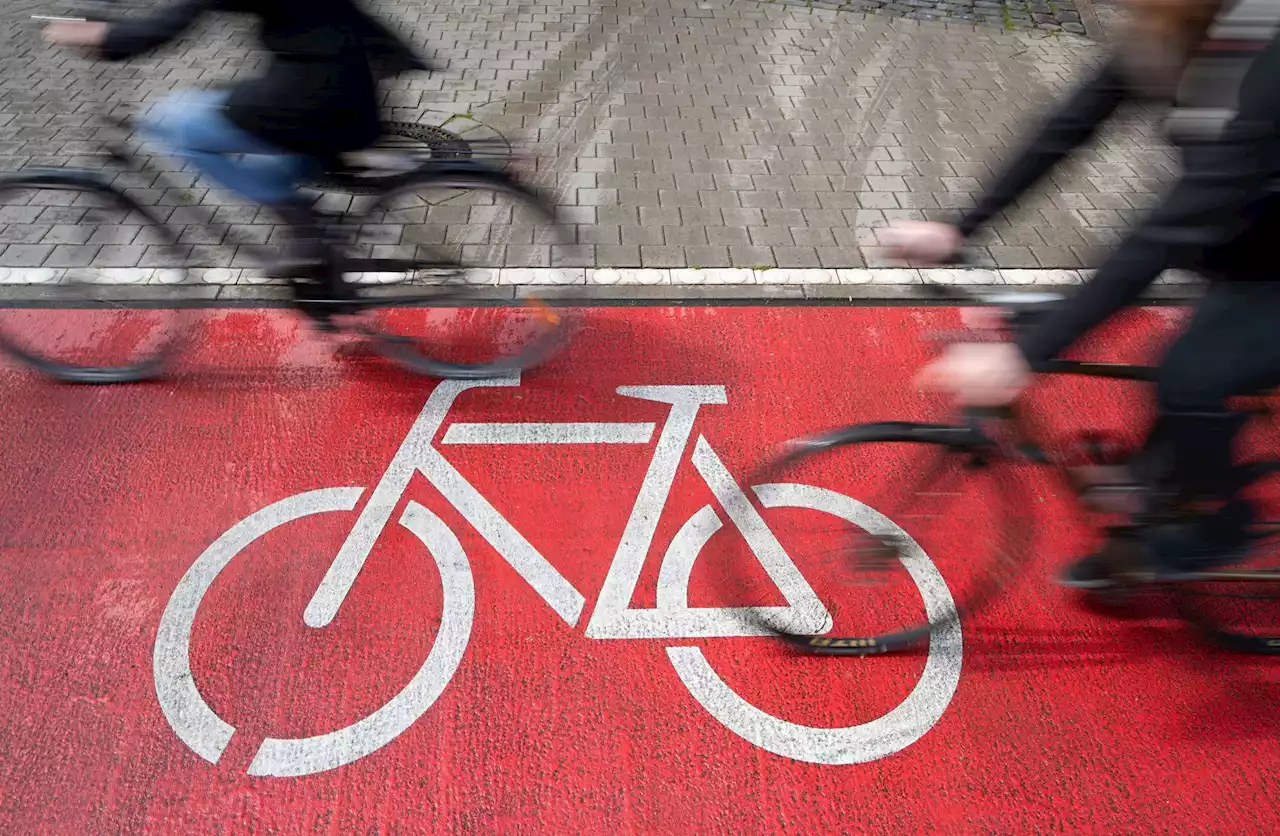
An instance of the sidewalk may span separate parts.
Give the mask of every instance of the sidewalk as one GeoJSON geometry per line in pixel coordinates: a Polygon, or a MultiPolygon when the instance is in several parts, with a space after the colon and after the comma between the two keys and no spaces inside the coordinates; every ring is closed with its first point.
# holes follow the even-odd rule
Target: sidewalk
{"type": "MultiPolygon", "coordinates": [[[[439,74],[400,79],[385,94],[392,119],[440,124],[460,114],[522,142],[538,154],[533,180],[552,191],[578,242],[566,247],[506,247],[502,268],[568,268],[561,273],[512,269],[492,276],[494,282],[646,283],[775,282],[767,268],[810,270],[803,282],[916,282],[920,274],[877,269],[895,267],[877,245],[876,229],[896,219],[945,217],[966,205],[1023,129],[1099,52],[1097,43],[1059,28],[1098,19],[1063,4],[954,3],[901,0],[842,4],[875,8],[876,14],[835,10],[836,2],[729,0],[588,0],[532,6],[507,0],[446,6],[398,1],[378,5],[447,69],[439,74]],[[962,22],[999,13],[995,23],[962,22]]],[[[39,165],[97,165],[93,110],[104,100],[150,104],[170,91],[257,72],[265,58],[248,50],[252,34],[237,17],[212,17],[173,49],[132,64],[95,64],[40,45],[31,12],[57,12],[26,0],[11,1],[0,15],[0,169],[39,165]]],[[[979,238],[972,259],[990,281],[1006,281],[1016,269],[1026,281],[1079,281],[1078,270],[1090,268],[1175,168],[1175,159],[1146,115],[1134,112],[1109,125],[1095,145],[979,238]]],[[[267,241],[271,217],[188,174],[179,195],[154,189],[135,172],[121,180],[173,223],[193,225],[186,252],[198,281],[248,283],[255,279],[249,254],[218,245],[224,239],[267,241]]],[[[55,280],[62,268],[103,264],[99,245],[58,239],[56,225],[12,206],[0,210],[0,281],[55,280]]],[[[125,282],[163,282],[143,246],[122,255],[117,246],[111,260],[125,282]]],[[[410,246],[403,225],[380,224],[361,233],[361,247],[387,253],[410,246]]]]}

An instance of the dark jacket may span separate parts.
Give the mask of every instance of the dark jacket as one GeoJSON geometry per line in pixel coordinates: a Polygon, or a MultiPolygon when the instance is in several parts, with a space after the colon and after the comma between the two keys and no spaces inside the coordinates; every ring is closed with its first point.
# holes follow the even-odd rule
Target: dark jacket
{"type": "Polygon", "coordinates": [[[264,75],[234,83],[227,104],[229,119],[240,128],[283,149],[323,157],[367,146],[380,136],[375,65],[389,72],[407,68],[426,68],[409,47],[359,9],[352,0],[180,0],[141,20],[112,21],[102,51],[107,59],[120,60],[154,49],[178,37],[206,11],[246,12],[259,17],[259,40],[272,57],[264,75]]]}
{"type": "MultiPolygon", "coordinates": [[[[1143,219],[1077,294],[1046,316],[1044,322],[1021,337],[1019,344],[1033,365],[1060,352],[1115,311],[1133,302],[1166,268],[1196,269],[1212,280],[1276,280],[1276,249],[1280,241],[1280,200],[1273,189],[1280,173],[1280,39],[1274,39],[1257,55],[1241,83],[1237,113],[1215,140],[1182,144],[1183,173],[1161,204],[1143,219]]],[[[1130,94],[1116,62],[1111,61],[1083,86],[1050,118],[1020,158],[1003,171],[977,206],[960,220],[959,227],[966,235],[1008,206],[1073,149],[1084,143],[1130,94]]]]}

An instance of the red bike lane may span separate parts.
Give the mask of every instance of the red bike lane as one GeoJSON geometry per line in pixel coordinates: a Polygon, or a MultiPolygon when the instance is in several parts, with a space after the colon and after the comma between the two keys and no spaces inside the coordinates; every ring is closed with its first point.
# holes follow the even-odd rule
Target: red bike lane
{"type": "MultiPolygon", "coordinates": [[[[1124,619],[1086,608],[1046,577],[1092,542],[1058,485],[1040,477],[1027,483],[1024,510],[1039,532],[1024,579],[932,653],[868,659],[801,659],[761,639],[727,634],[702,583],[727,561],[751,557],[723,505],[751,491],[752,471],[778,442],[841,423],[944,417],[944,406],[909,385],[930,350],[926,335],[958,325],[955,309],[911,307],[586,308],[584,329],[562,357],[517,381],[472,385],[417,380],[368,359],[343,359],[286,311],[247,309],[208,311],[174,380],[117,388],[60,387],[6,366],[0,379],[0,829],[28,833],[171,832],[681,832],[1275,832],[1279,758],[1275,663],[1216,651],[1156,603],[1124,619]]],[[[1034,401],[1056,429],[1129,426],[1146,403],[1139,385],[1059,380],[1041,385],[1034,401]]],[[[1178,315],[1172,308],[1136,311],[1083,349],[1099,359],[1140,360],[1151,355],[1178,315]]],[[[880,480],[911,461],[888,452],[856,472],[816,474],[814,486],[866,501],[880,480]]],[[[47,327],[73,329],[110,314],[69,311],[49,316],[47,327]]],[[[982,529],[964,516],[944,523],[961,545],[982,529]]],[[[809,578],[818,597],[868,593],[809,578]]],[[[929,553],[946,581],[963,555],[929,553]]]]}

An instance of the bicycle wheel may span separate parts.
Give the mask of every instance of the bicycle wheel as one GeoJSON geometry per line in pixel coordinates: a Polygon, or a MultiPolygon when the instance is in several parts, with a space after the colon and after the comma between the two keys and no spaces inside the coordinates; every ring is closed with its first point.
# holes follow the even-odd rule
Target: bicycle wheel
{"type": "Polygon", "coordinates": [[[0,349],[46,375],[68,382],[111,383],[145,380],[159,375],[183,338],[183,314],[170,308],[127,306],[131,285],[156,282],[177,283],[184,280],[185,271],[179,267],[150,269],[134,266],[145,259],[157,263],[182,264],[172,231],[148,210],[88,172],[67,171],[27,172],[0,180],[0,215],[7,223],[0,232],[9,242],[10,253],[29,260],[31,267],[5,270],[8,285],[0,303],[0,349]]]}
{"type": "Polygon", "coordinates": [[[419,373],[439,377],[470,379],[500,376],[541,364],[563,346],[578,320],[530,295],[503,300],[492,294],[497,272],[510,256],[550,259],[570,240],[570,231],[556,224],[553,209],[533,192],[503,174],[478,167],[412,180],[381,196],[361,221],[371,225],[404,225],[400,245],[383,245],[401,257],[378,257],[349,260],[347,278],[354,286],[361,315],[355,325],[377,352],[419,373]],[[412,289],[378,287],[389,283],[418,285],[412,289]]]}
{"type": "MultiPolygon", "coordinates": [[[[825,655],[866,655],[912,649],[981,608],[1015,577],[1027,545],[1027,515],[1013,503],[1026,501],[1018,466],[1002,458],[970,427],[889,422],[851,427],[794,443],[756,478],[770,486],[812,485],[821,492],[850,497],[864,508],[861,513],[819,514],[766,510],[763,518],[830,616],[821,635],[794,630],[787,615],[765,615],[777,603],[771,580],[749,560],[727,561],[719,594],[723,605],[743,607],[761,631],[779,637],[803,652],[825,655]]],[[[778,488],[759,486],[756,493],[778,488]]]]}
{"type": "Polygon", "coordinates": [[[1280,655],[1280,481],[1275,478],[1280,472],[1280,460],[1253,464],[1253,479],[1245,495],[1254,503],[1258,521],[1253,528],[1252,546],[1244,559],[1220,570],[1205,572],[1176,587],[1175,595],[1179,613],[1212,641],[1227,649],[1254,654],[1280,655]]]}

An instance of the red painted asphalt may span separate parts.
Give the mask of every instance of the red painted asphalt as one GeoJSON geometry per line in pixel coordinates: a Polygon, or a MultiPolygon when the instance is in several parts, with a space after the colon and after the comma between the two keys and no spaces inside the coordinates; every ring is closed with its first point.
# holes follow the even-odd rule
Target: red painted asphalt
{"type": "MultiPolygon", "coordinates": [[[[749,637],[714,637],[717,628],[699,579],[715,561],[746,552],[723,504],[774,443],[841,422],[942,416],[942,406],[907,386],[927,352],[922,333],[956,326],[957,311],[933,308],[681,308],[587,309],[587,327],[567,353],[517,385],[454,390],[334,353],[287,312],[209,311],[175,381],[101,389],[54,386],[13,368],[0,369],[0,823],[5,833],[211,832],[896,833],[1089,832],[1276,833],[1280,675],[1275,662],[1219,654],[1159,610],[1120,621],[1086,609],[1044,577],[1091,542],[1054,485],[1034,479],[1025,502],[1040,534],[1028,578],[928,658],[799,659],[749,637]],[[308,606],[336,555],[362,557],[361,531],[377,539],[333,621],[308,606]],[[699,553],[684,603],[673,539],[689,544],[704,504],[724,524],[699,553]]],[[[1037,396],[1054,425],[1123,427],[1144,394],[1138,386],[1058,381],[1037,396]]],[[[1176,314],[1169,309],[1134,313],[1088,349],[1101,358],[1134,359],[1150,352],[1176,314]]],[[[857,470],[806,473],[813,485],[866,501],[898,462],[889,451],[857,470]]],[[[109,314],[68,312],[49,317],[46,327],[72,329],[109,314]]],[[[964,564],[947,550],[928,553],[946,580],[964,564]]],[[[978,523],[955,519],[952,542],[974,541],[978,523]]],[[[859,592],[808,578],[819,598],[859,592]]],[[[784,536],[786,509],[761,512],[784,536]]]]}

